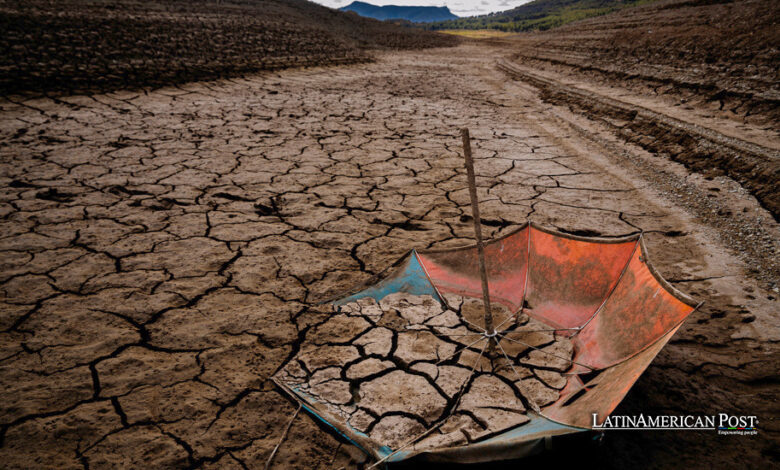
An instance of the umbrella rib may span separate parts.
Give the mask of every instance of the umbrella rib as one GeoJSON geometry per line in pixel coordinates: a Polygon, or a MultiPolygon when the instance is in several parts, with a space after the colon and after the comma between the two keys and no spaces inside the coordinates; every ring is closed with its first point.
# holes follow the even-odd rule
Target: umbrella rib
{"type": "Polygon", "coordinates": [[[298,415],[304,404],[300,403],[298,407],[290,419],[283,433],[280,438],[279,442],[277,443],[265,464],[264,470],[268,470],[270,467],[274,457],[281,445],[284,441],[289,432],[292,425],[295,419],[298,415]]]}
{"type": "MultiPolygon", "coordinates": [[[[554,331],[559,331],[570,330],[577,331],[582,329],[584,327],[580,326],[581,327],[563,328],[544,329],[534,330],[523,330],[526,332],[533,332],[554,331]]],[[[497,332],[500,328],[500,327],[507,323],[508,321],[516,318],[522,313],[523,309],[522,309],[517,312],[513,314],[508,317],[501,323],[496,327],[497,332]]],[[[503,332],[518,332],[516,331],[512,331],[506,330],[503,332]]]]}
{"type": "Polygon", "coordinates": [[[409,328],[408,326],[403,329],[406,331],[415,331],[419,332],[421,331],[425,331],[437,336],[445,337],[468,336],[482,336],[485,334],[483,333],[472,332],[468,333],[453,333],[449,334],[440,332],[434,329],[437,328],[450,328],[452,327],[435,326],[425,325],[429,329],[421,329],[409,328]]]}
{"type": "MultiPolygon", "coordinates": [[[[579,330],[583,327],[575,327],[573,328],[564,328],[550,329],[528,330],[523,330],[523,332],[537,332],[554,331],[575,330],[579,330]]],[[[516,319],[523,311],[523,307],[521,309],[508,317],[496,327],[496,331],[499,331],[500,327],[507,323],[509,320],[516,319]]],[[[521,332],[516,330],[513,331],[505,330],[501,333],[521,332]]]]}
{"type": "Polygon", "coordinates": [[[590,370],[595,370],[594,368],[580,363],[568,358],[551,353],[548,352],[521,341],[515,340],[507,337],[503,335],[497,335],[500,337],[509,341],[517,343],[551,356],[554,357],[565,360],[568,362],[579,365],[586,368],[590,370]]]}
{"type": "Polygon", "coordinates": [[[523,380],[522,379],[519,375],[514,366],[513,361],[511,361],[504,349],[500,344],[498,341],[496,341],[504,356],[507,360],[509,364],[510,367],[515,374],[517,376],[518,380],[523,380]]]}
{"type": "MultiPolygon", "coordinates": [[[[444,334],[436,332],[430,331],[429,331],[431,334],[442,337],[453,337],[474,336],[483,336],[483,333],[478,333],[456,334],[444,334]]],[[[420,330],[423,331],[427,331],[425,330],[420,330]]]]}
{"type": "Polygon", "coordinates": [[[511,361],[504,349],[498,340],[496,340],[496,344],[498,345],[502,352],[502,353],[507,360],[512,370],[518,378],[518,383],[514,384],[523,391],[523,396],[527,398],[529,404],[534,411],[541,414],[541,411],[538,406],[533,400],[528,397],[532,396],[527,392],[522,384],[522,379],[519,375],[514,366],[513,361],[511,361]]]}
{"type": "Polygon", "coordinates": [[[487,338],[483,336],[475,341],[467,345],[457,349],[451,354],[445,358],[440,360],[433,365],[437,366],[443,362],[450,359],[451,358],[459,352],[472,346],[482,340],[487,339],[487,338]]]}
{"type": "Polygon", "coordinates": [[[580,330],[582,327],[575,327],[571,328],[558,328],[546,329],[524,330],[506,330],[502,331],[503,334],[516,333],[520,333],[543,332],[552,332],[568,330],[580,330]]]}
{"type": "Polygon", "coordinates": [[[485,330],[485,328],[479,326],[469,321],[465,318],[461,317],[461,321],[462,320],[470,325],[483,331],[483,332],[487,332],[487,330],[485,330]]]}
{"type": "Polygon", "coordinates": [[[412,438],[400,447],[376,462],[368,468],[369,470],[388,460],[392,456],[421,439],[440,427],[452,416],[452,412],[456,409],[459,403],[466,385],[473,375],[479,362],[480,362],[488,343],[485,343],[482,348],[479,356],[472,367],[469,376],[464,381],[460,388],[456,401],[449,414],[441,419],[438,423],[422,433],[412,438]]]}
{"type": "Polygon", "coordinates": [[[446,419],[433,426],[419,435],[414,437],[408,441],[400,447],[381,459],[376,462],[368,468],[369,470],[375,467],[384,462],[397,453],[410,445],[414,443],[418,440],[426,436],[443,425],[446,419]]]}
{"type": "Polygon", "coordinates": [[[505,324],[510,320],[515,319],[518,315],[518,314],[522,312],[522,308],[521,310],[509,316],[495,328],[497,332],[504,324],[505,324]]]}

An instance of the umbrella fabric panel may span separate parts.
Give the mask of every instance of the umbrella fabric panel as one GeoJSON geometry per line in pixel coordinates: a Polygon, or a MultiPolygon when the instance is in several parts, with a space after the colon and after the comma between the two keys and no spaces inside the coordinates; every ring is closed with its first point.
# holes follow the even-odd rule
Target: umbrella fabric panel
{"type": "Polygon", "coordinates": [[[603,303],[617,283],[631,256],[637,245],[637,237],[613,243],[588,241],[554,234],[532,226],[530,234],[530,248],[528,280],[526,294],[527,314],[551,326],[558,328],[574,328],[585,324],[603,303]]]}
{"type": "Polygon", "coordinates": [[[658,353],[674,334],[681,325],[681,323],[674,327],[651,345],[631,358],[605,369],[589,380],[583,385],[577,376],[570,377],[570,383],[574,386],[567,386],[560,395],[558,401],[544,408],[541,413],[550,419],[572,426],[588,428],[592,428],[592,414],[597,413],[597,422],[601,423],[615,408],[622,400],[636,381],[658,353]]]}
{"type": "MultiPolygon", "coordinates": [[[[491,242],[485,245],[485,255],[491,301],[502,304],[514,312],[522,306],[528,259],[528,227],[512,233],[508,236],[491,242]]],[[[467,297],[482,298],[482,293],[477,250],[473,247],[443,251],[431,251],[419,253],[420,259],[432,282],[441,293],[450,293],[467,297]]]]}
{"type": "Polygon", "coordinates": [[[557,436],[585,431],[586,429],[578,428],[555,422],[533,412],[529,412],[530,422],[478,443],[474,443],[464,446],[427,450],[420,452],[413,449],[396,453],[387,461],[395,462],[413,458],[424,461],[456,463],[464,464],[485,462],[495,460],[506,460],[522,458],[541,453],[547,446],[545,440],[557,436]]]}
{"type": "Polygon", "coordinates": [[[646,263],[642,250],[635,250],[628,267],[614,290],[602,308],[574,339],[578,353],[576,361],[596,369],[604,368],[628,358],[655,341],[677,325],[694,310],[694,306],[682,300],[657,279],[646,263]]]}
{"type": "Polygon", "coordinates": [[[378,301],[389,294],[396,292],[405,292],[416,295],[430,295],[441,302],[443,302],[435,288],[431,283],[420,263],[416,252],[412,251],[395,264],[396,268],[380,281],[354,294],[333,302],[335,306],[340,306],[365,297],[371,297],[378,301]]]}

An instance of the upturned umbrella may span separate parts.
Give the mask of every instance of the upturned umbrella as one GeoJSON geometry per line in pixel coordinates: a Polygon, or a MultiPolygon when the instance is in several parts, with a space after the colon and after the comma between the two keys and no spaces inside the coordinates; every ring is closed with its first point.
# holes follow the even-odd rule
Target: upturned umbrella
{"type": "Polygon", "coordinates": [[[556,436],[589,430],[609,416],[665,344],[697,306],[693,300],[666,282],[650,264],[642,234],[616,238],[579,237],[528,223],[502,237],[482,243],[468,134],[463,132],[477,243],[459,248],[409,252],[371,282],[330,303],[323,320],[308,330],[299,350],[273,377],[276,384],[313,416],[381,464],[413,458],[466,463],[528,456],[548,448],[556,436]]]}

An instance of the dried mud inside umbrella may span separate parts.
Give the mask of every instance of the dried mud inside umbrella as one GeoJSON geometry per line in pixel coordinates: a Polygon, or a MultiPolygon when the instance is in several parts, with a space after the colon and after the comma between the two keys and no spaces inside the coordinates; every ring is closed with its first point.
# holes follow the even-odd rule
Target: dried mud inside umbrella
{"type": "Polygon", "coordinates": [[[275,375],[277,383],[317,406],[319,414],[327,413],[331,424],[371,441],[369,447],[396,449],[406,445],[414,452],[460,446],[485,440],[513,428],[523,426],[531,420],[531,412],[556,401],[567,382],[565,372],[571,368],[574,349],[568,337],[555,333],[550,327],[523,314],[514,314],[499,304],[493,304],[493,315],[499,337],[491,358],[487,353],[488,338],[483,327],[484,310],[482,300],[445,293],[446,306],[432,296],[395,292],[378,300],[368,297],[344,304],[329,313],[325,320],[308,330],[298,354],[275,375]]]}
{"type": "Polygon", "coordinates": [[[484,285],[476,247],[410,252],[360,290],[333,302],[339,309],[312,315],[299,351],[275,377],[276,384],[314,415],[381,463],[415,458],[463,463],[524,457],[542,451],[553,437],[584,431],[608,417],[635,382],[696,306],[694,301],[668,284],[649,263],[641,235],[604,239],[577,237],[529,224],[484,245],[489,286],[484,285]],[[491,331],[483,329],[482,289],[487,289],[494,307],[491,331]]]}

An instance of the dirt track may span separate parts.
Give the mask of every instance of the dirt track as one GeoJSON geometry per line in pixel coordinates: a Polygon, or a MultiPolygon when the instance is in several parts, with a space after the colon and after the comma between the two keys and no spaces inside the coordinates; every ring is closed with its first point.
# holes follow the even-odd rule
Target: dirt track
{"type": "MultiPolygon", "coordinates": [[[[706,178],[617,138],[607,126],[541,100],[539,90],[526,82],[507,79],[494,65],[507,52],[470,45],[453,49],[385,54],[374,64],[298,71],[166,88],[146,93],[125,93],[1,103],[2,204],[2,306],[0,346],[1,460],[9,467],[101,468],[111,466],[261,468],[294,409],[266,379],[296,350],[301,333],[323,319],[301,314],[305,303],[340,292],[369,278],[411,248],[459,245],[470,239],[471,226],[457,129],[468,125],[474,138],[482,214],[492,236],[527,220],[575,234],[613,236],[644,230],[654,265],[677,287],[707,304],[690,318],[629,394],[617,412],[655,414],[756,414],[760,420],[758,437],[718,436],[713,433],[609,433],[604,446],[583,457],[613,468],[734,465],[762,468],[778,461],[777,384],[778,370],[777,265],[778,225],[749,193],[725,177],[706,178]],[[728,226],[712,214],[713,200],[733,213],[728,226]],[[745,251],[727,238],[735,230],[754,240],[745,251]]],[[[359,466],[359,457],[305,417],[299,418],[275,460],[275,468],[334,468],[359,466]]]]}

